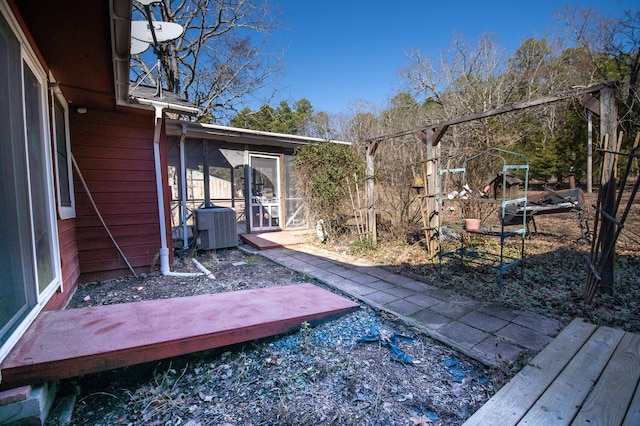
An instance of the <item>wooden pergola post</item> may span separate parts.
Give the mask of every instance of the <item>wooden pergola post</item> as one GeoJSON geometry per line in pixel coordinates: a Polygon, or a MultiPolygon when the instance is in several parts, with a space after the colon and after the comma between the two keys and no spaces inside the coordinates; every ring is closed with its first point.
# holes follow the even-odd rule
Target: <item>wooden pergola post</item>
{"type": "Polygon", "coordinates": [[[587,192],[591,194],[593,186],[593,114],[600,116],[601,102],[594,96],[590,93],[587,93],[579,99],[580,103],[584,106],[587,111],[588,122],[587,123],[588,127],[587,132],[587,177],[587,192]]]}
{"type": "MultiPolygon", "coordinates": [[[[612,153],[619,151],[619,141],[617,141],[617,105],[615,101],[615,93],[613,87],[605,87],[600,92],[600,134],[603,139],[603,149],[610,152],[604,152],[602,164],[601,185],[599,193],[600,203],[604,212],[611,217],[615,217],[616,179],[615,175],[616,155],[612,153]]],[[[601,278],[600,287],[601,291],[608,294],[612,294],[614,289],[615,261],[615,250],[606,250],[615,243],[613,239],[616,230],[614,222],[603,217],[601,230],[600,249],[602,253],[610,253],[604,261],[600,274],[601,278]]]]}
{"type": "Polygon", "coordinates": [[[430,212],[427,222],[428,229],[438,229],[440,224],[439,215],[439,206],[437,196],[439,185],[439,181],[440,177],[438,171],[441,150],[439,142],[442,137],[448,128],[446,125],[427,129],[413,134],[425,144],[426,150],[426,189],[427,211],[430,212]]]}
{"type": "Polygon", "coordinates": [[[375,208],[374,179],[375,170],[374,167],[374,161],[375,153],[378,147],[378,141],[374,140],[369,142],[366,148],[366,184],[367,206],[367,217],[369,228],[370,238],[373,243],[377,243],[377,229],[375,208]]]}
{"type": "Polygon", "coordinates": [[[440,156],[440,146],[439,141],[444,133],[445,129],[439,134],[437,139],[433,137],[437,135],[435,129],[426,132],[426,147],[427,161],[431,169],[427,176],[427,182],[428,188],[427,199],[429,210],[432,213],[428,220],[429,227],[432,229],[438,229],[440,224],[439,215],[439,207],[437,197],[440,175],[439,177],[438,168],[440,156]]]}
{"type": "Polygon", "coordinates": [[[586,189],[587,193],[592,193],[593,189],[593,113],[589,109],[588,114],[588,127],[587,150],[587,187],[586,189]]]}

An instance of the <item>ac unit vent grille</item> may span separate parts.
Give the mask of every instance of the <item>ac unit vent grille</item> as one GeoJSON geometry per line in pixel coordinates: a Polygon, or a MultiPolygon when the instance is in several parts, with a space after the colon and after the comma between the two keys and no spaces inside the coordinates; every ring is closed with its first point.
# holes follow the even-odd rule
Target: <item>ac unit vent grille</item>
{"type": "Polygon", "coordinates": [[[221,207],[196,209],[196,228],[199,232],[199,241],[198,248],[206,250],[233,247],[238,246],[238,239],[236,221],[236,213],[234,209],[221,207]]]}

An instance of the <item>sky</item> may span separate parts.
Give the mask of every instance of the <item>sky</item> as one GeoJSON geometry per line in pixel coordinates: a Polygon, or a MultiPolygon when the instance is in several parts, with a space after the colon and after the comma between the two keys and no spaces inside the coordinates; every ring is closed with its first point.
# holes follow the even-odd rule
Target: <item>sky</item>
{"type": "Polygon", "coordinates": [[[290,105],[302,98],[308,99],[316,112],[340,113],[348,111],[348,105],[355,100],[364,100],[384,109],[390,98],[402,89],[396,73],[407,63],[407,53],[416,48],[434,58],[448,47],[453,37],[460,34],[473,42],[486,33],[492,34],[500,45],[512,53],[527,38],[542,38],[553,31],[557,22],[553,13],[567,5],[595,9],[605,15],[619,16],[624,9],[637,9],[636,0],[537,0],[533,1],[509,0],[468,1],[463,0],[271,0],[281,11],[280,22],[283,29],[276,31],[269,39],[270,49],[284,51],[285,70],[279,82],[281,89],[278,99],[287,101],[290,105]]]}

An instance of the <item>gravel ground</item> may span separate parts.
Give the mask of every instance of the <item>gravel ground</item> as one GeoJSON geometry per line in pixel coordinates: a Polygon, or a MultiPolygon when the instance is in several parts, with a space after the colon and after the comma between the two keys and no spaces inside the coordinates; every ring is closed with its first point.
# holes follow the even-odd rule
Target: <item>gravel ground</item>
{"type": "MultiPolygon", "coordinates": [[[[515,373],[517,365],[491,370],[409,328],[394,318],[363,305],[359,310],[315,327],[303,323],[299,332],[234,346],[72,379],[61,383],[61,396],[71,396],[63,401],[76,401],[73,411],[56,410],[47,424],[100,425],[406,425],[460,425],[515,373]]],[[[163,277],[155,272],[140,280],[122,279],[85,285],[78,289],[70,304],[70,308],[281,285],[311,280],[260,257],[246,255],[238,250],[200,253],[198,260],[213,273],[216,279],[163,277]]],[[[176,262],[174,270],[196,271],[188,260],[176,262]]]]}

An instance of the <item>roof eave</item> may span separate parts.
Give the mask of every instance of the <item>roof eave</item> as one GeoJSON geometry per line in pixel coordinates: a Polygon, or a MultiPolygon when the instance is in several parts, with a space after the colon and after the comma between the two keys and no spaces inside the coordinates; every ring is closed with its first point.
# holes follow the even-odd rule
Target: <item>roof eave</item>
{"type": "MultiPolygon", "coordinates": [[[[179,120],[167,120],[166,130],[168,135],[173,136],[182,136],[183,126],[187,137],[208,138],[223,138],[225,141],[252,144],[264,144],[266,141],[272,145],[281,146],[292,146],[305,145],[313,143],[328,142],[324,139],[295,135],[261,131],[224,126],[183,121],[179,120]]],[[[351,142],[332,140],[328,141],[337,144],[351,145],[351,142]]]]}
{"type": "Polygon", "coordinates": [[[132,9],[132,4],[131,0],[110,0],[111,27],[113,72],[116,101],[117,105],[129,105],[128,96],[130,64],[130,49],[132,9]]]}

